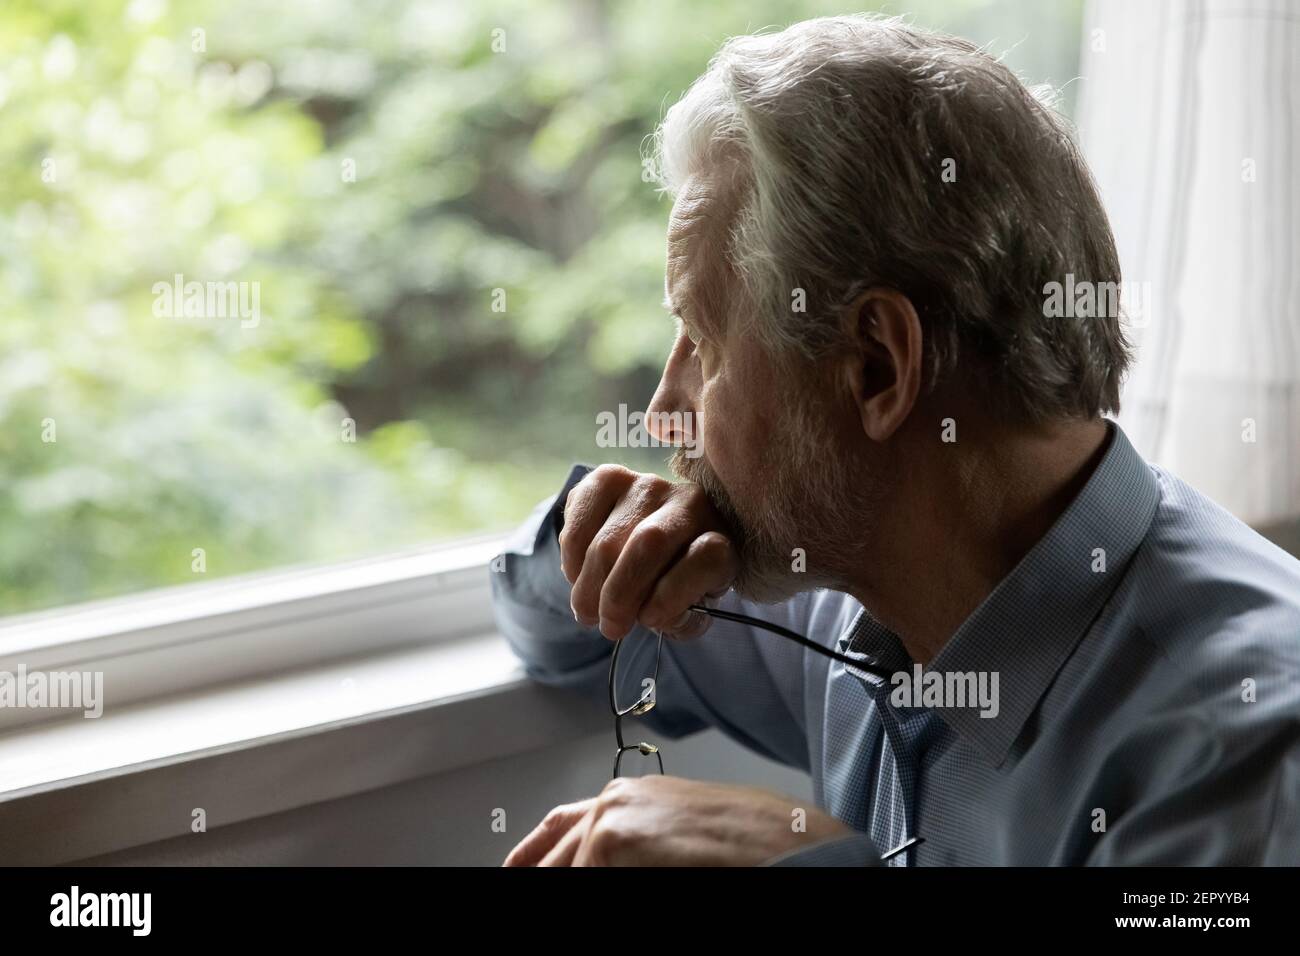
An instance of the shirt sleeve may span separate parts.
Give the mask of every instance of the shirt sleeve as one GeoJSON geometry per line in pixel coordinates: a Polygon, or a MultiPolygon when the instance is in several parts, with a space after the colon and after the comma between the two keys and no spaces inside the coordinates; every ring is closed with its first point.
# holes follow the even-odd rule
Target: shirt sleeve
{"type": "MultiPolygon", "coordinates": [[[[804,715],[805,662],[803,648],[781,637],[740,624],[715,620],[706,635],[692,641],[664,640],[654,709],[640,719],[656,733],[672,739],[713,726],[757,753],[787,765],[809,770],[809,757],[804,715]]],[[[587,465],[574,465],[558,494],[542,502],[510,538],[490,573],[495,618],[500,631],[533,679],[548,685],[568,688],[608,708],[608,666],[613,643],[575,620],[570,605],[570,586],[560,569],[558,537],[566,495],[591,470],[587,465]]],[[[640,691],[638,675],[652,673],[657,635],[638,625],[623,640],[630,642],[622,651],[620,673],[632,686],[619,689],[620,699],[632,700],[640,691]]],[[[809,609],[806,593],[780,605],[754,605],[729,592],[716,602],[718,607],[767,619],[805,634],[809,609]]]]}

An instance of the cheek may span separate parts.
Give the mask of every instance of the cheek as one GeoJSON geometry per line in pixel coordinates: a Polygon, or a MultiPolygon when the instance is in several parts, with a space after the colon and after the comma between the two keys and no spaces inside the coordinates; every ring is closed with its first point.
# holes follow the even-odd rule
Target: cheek
{"type": "Polygon", "coordinates": [[[735,497],[752,499],[751,486],[759,485],[765,461],[769,457],[767,445],[767,431],[763,423],[767,417],[759,401],[770,401],[772,396],[763,396],[761,387],[721,374],[709,379],[701,390],[697,407],[697,423],[700,442],[709,463],[722,485],[735,497]]]}

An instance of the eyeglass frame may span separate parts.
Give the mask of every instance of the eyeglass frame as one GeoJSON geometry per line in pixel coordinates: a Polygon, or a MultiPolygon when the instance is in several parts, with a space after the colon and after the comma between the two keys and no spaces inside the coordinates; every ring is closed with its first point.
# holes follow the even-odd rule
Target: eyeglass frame
{"type": "MultiPolygon", "coordinates": [[[[661,631],[656,631],[657,641],[654,671],[650,679],[650,686],[644,690],[633,704],[621,709],[617,705],[615,694],[617,662],[625,638],[616,641],[612,652],[608,683],[610,707],[615,719],[615,731],[617,746],[612,779],[618,779],[623,754],[630,751],[637,751],[646,756],[652,755],[656,758],[660,774],[665,774],[661,752],[657,746],[643,741],[634,745],[625,744],[622,729],[622,719],[628,716],[643,716],[655,707],[664,636],[661,631]]],[[[742,614],[692,603],[688,609],[717,619],[750,625],[777,634],[844,664],[886,680],[893,678],[891,673],[871,663],[847,657],[780,625],[742,614]]],[[[884,861],[925,842],[924,837],[912,836],[898,846],[882,854],[880,859],[884,861]]]]}
{"type": "Polygon", "coordinates": [[[617,705],[615,688],[618,657],[624,641],[620,640],[616,642],[612,653],[609,674],[609,698],[611,710],[614,716],[617,747],[614,764],[613,779],[619,778],[622,756],[629,751],[638,751],[644,756],[656,756],[660,775],[665,773],[661,754],[657,746],[643,741],[637,744],[630,745],[625,743],[622,730],[622,719],[628,716],[642,716],[654,708],[658,685],[658,676],[662,655],[663,633],[657,631],[657,642],[654,671],[650,679],[650,686],[645,688],[634,703],[621,709],[617,705]]]}

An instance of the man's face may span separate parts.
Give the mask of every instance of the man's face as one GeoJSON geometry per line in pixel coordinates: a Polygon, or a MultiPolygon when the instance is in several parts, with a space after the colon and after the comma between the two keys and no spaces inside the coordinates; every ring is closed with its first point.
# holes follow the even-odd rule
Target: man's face
{"type": "Polygon", "coordinates": [[[669,222],[666,276],[667,299],[678,321],[678,334],[646,418],[659,440],[681,444],[670,464],[677,477],[700,484],[731,527],[742,567],[734,589],[749,599],[774,604],[802,591],[836,585],[833,571],[846,549],[856,521],[851,515],[851,470],[843,453],[842,420],[832,413],[835,388],[822,383],[812,367],[783,371],[749,330],[746,298],[724,255],[727,232],[735,213],[733,191],[724,177],[694,177],[686,183],[675,204],[669,222]],[[684,434],[666,423],[671,412],[682,415],[684,434]]]}

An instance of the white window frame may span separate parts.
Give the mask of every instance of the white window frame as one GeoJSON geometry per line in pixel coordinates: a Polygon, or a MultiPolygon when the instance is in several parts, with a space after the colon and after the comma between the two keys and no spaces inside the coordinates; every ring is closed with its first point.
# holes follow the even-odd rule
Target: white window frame
{"type": "MultiPolygon", "coordinates": [[[[488,563],[503,547],[504,537],[493,535],[339,564],[272,571],[164,589],[0,619],[0,671],[102,671],[107,701],[114,707],[204,687],[406,646],[452,640],[493,630],[488,563]]],[[[0,708],[0,732],[68,715],[62,710],[0,708]]]]}

